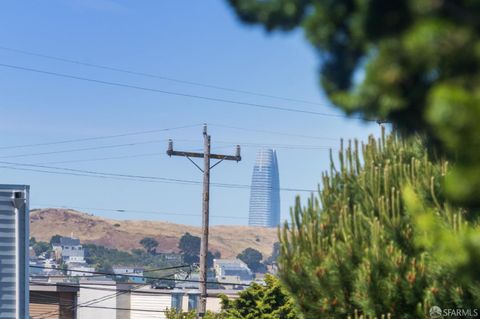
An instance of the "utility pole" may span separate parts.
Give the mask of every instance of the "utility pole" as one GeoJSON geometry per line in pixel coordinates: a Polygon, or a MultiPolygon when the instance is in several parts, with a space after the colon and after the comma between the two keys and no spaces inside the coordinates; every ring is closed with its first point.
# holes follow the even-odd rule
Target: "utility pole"
{"type": "Polygon", "coordinates": [[[236,146],[236,154],[234,155],[211,154],[211,137],[207,132],[207,125],[205,124],[203,129],[204,145],[204,149],[203,153],[180,151],[175,151],[173,148],[173,142],[170,138],[167,153],[170,156],[181,156],[185,157],[197,167],[203,174],[203,188],[202,211],[202,233],[200,255],[200,301],[198,309],[198,313],[199,317],[203,317],[206,311],[207,293],[207,263],[208,247],[209,225],[210,178],[210,170],[225,160],[229,160],[238,162],[241,160],[240,149],[239,145],[236,146]],[[203,158],[204,162],[203,169],[190,158],[203,158]],[[210,166],[210,159],[217,159],[218,161],[214,165],[210,166]]]}

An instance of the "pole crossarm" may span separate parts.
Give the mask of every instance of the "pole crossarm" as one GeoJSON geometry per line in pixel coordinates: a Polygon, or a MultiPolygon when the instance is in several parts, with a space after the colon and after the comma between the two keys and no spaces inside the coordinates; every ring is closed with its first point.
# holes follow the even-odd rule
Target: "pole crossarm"
{"type": "Polygon", "coordinates": [[[185,157],[195,166],[203,173],[205,171],[196,163],[188,156],[185,157]]]}
{"type": "MultiPolygon", "coordinates": [[[[181,156],[188,157],[193,158],[191,157],[198,158],[205,158],[204,153],[200,153],[183,151],[178,151],[170,150],[171,149],[167,150],[167,155],[172,156],[181,156]]],[[[237,161],[237,162],[241,161],[241,156],[239,155],[230,155],[214,154],[210,154],[209,158],[213,159],[237,161]]]]}

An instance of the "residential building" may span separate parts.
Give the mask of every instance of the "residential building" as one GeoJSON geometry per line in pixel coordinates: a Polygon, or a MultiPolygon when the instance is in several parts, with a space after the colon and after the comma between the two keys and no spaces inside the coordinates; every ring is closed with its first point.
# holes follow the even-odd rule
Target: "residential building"
{"type": "Polygon", "coordinates": [[[84,263],[69,263],[68,266],[67,276],[84,277],[89,277],[94,276],[93,272],[95,272],[95,267],[91,267],[87,265],[84,263]]]}
{"type": "Polygon", "coordinates": [[[67,237],[61,237],[60,242],[52,245],[56,253],[57,257],[61,262],[66,264],[71,263],[85,263],[85,253],[83,247],[80,243],[79,239],[67,237]]]}
{"type": "Polygon", "coordinates": [[[280,222],[280,191],[279,174],[277,158],[275,150],[269,149],[263,149],[258,151],[254,167],[252,176],[250,200],[249,213],[249,226],[272,227],[277,227],[280,222]]]}
{"type": "Polygon", "coordinates": [[[248,284],[254,279],[254,275],[247,265],[242,261],[238,259],[214,259],[214,268],[216,276],[217,281],[224,286],[232,286],[232,288],[236,285],[244,284],[248,284]]]}
{"type": "Polygon", "coordinates": [[[23,319],[28,318],[29,296],[28,290],[29,266],[29,186],[23,185],[0,185],[0,318],[5,319],[23,319]]]}
{"type": "MultiPolygon", "coordinates": [[[[175,280],[174,283],[175,288],[188,289],[199,289],[199,283],[200,277],[198,272],[194,273],[191,273],[187,275],[185,273],[175,274],[174,277],[175,280]]],[[[215,275],[212,271],[208,271],[207,276],[207,288],[215,288],[219,285],[215,283],[216,279],[215,275]]]]}
{"type": "Polygon", "coordinates": [[[119,266],[114,266],[113,269],[113,273],[118,276],[116,277],[123,281],[133,283],[145,283],[146,281],[143,277],[144,268],[139,267],[119,266]]]}

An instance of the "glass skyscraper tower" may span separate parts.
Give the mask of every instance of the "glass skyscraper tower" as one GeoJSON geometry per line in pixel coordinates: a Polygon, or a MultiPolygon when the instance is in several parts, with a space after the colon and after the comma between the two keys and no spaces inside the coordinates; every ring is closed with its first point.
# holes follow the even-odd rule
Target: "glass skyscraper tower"
{"type": "Polygon", "coordinates": [[[278,164],[275,150],[269,149],[262,149],[257,154],[256,160],[252,177],[249,213],[249,226],[276,227],[280,224],[280,190],[278,164]]]}

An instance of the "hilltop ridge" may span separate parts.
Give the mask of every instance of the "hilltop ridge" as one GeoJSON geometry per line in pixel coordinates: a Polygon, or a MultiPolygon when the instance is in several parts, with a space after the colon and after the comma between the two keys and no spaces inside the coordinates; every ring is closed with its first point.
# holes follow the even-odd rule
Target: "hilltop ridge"
{"type": "MultiPolygon", "coordinates": [[[[45,208],[32,210],[30,216],[30,234],[38,240],[49,241],[51,237],[56,234],[64,236],[73,236],[80,239],[82,243],[90,243],[126,251],[136,248],[142,248],[138,241],[145,237],[154,237],[159,243],[157,252],[178,252],[178,243],[182,235],[187,232],[200,237],[201,228],[187,225],[178,224],[162,221],[134,220],[122,220],[110,219],[71,209],[45,208]]],[[[259,250],[265,258],[271,255],[273,245],[277,240],[277,231],[273,228],[265,228],[242,226],[212,226],[210,230],[209,245],[212,252],[219,251],[223,258],[229,258],[236,257],[240,252],[249,247],[259,250]]]]}

